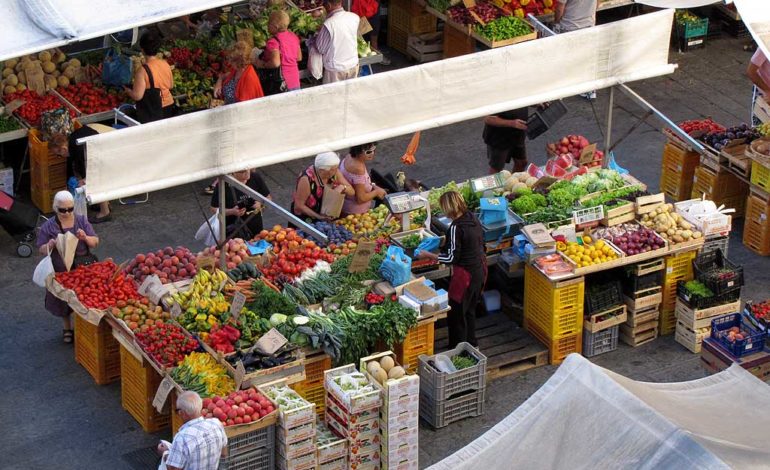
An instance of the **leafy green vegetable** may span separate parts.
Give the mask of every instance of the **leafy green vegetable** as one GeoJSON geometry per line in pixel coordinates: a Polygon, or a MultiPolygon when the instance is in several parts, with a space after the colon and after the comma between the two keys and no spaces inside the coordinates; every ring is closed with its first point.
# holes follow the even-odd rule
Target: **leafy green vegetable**
{"type": "Polygon", "coordinates": [[[459,370],[465,369],[476,365],[477,361],[476,359],[468,355],[468,354],[464,352],[459,354],[452,357],[451,360],[456,369],[459,370]]]}
{"type": "Polygon", "coordinates": [[[257,295],[253,301],[246,304],[245,307],[263,317],[268,317],[273,314],[277,313],[287,315],[295,315],[297,308],[297,304],[285,296],[276,292],[268,287],[263,283],[256,280],[253,284],[253,289],[257,295]]]}
{"type": "Polygon", "coordinates": [[[337,362],[343,364],[357,361],[375,350],[380,340],[386,347],[391,348],[397,343],[402,342],[410,329],[417,324],[417,317],[414,311],[403,306],[397,302],[387,301],[381,304],[373,306],[368,312],[349,307],[340,310],[332,314],[333,320],[344,332],[345,338],[341,352],[341,359],[337,362]]]}
{"type": "Polygon", "coordinates": [[[685,289],[689,292],[691,297],[696,298],[706,298],[713,297],[714,293],[704,284],[698,281],[694,280],[685,283],[685,289]]]}
{"type": "Polygon", "coordinates": [[[406,249],[413,249],[417,248],[422,240],[419,234],[413,234],[405,237],[401,239],[399,243],[406,249]]]}
{"type": "Polygon", "coordinates": [[[513,16],[503,16],[493,20],[482,26],[478,24],[475,28],[477,33],[490,39],[497,41],[504,40],[526,35],[532,33],[532,28],[527,22],[520,18],[513,16]]]}
{"type": "Polygon", "coordinates": [[[516,198],[510,205],[514,212],[520,215],[532,213],[538,211],[540,207],[547,207],[547,199],[541,194],[532,193],[516,198]]]}

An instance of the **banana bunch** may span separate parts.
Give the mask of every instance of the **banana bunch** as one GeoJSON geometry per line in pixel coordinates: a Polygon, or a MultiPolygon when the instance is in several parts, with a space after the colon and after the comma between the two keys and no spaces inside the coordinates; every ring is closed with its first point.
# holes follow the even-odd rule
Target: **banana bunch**
{"type": "Polygon", "coordinates": [[[224,300],[224,296],[221,292],[228,278],[226,272],[216,269],[211,273],[203,268],[195,276],[189,289],[183,292],[178,292],[172,295],[172,299],[184,309],[186,309],[192,306],[204,308],[212,308],[209,304],[213,301],[224,300]]]}
{"type": "Polygon", "coordinates": [[[770,122],[766,122],[757,127],[757,131],[763,136],[766,137],[770,136],[770,122]]]}

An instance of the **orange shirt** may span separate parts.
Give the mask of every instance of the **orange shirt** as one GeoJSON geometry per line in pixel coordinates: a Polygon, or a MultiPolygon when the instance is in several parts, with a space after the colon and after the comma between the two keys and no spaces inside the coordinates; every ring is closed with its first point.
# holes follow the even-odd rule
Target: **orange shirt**
{"type": "MultiPolygon", "coordinates": [[[[147,60],[146,64],[150,70],[153,76],[153,80],[156,88],[160,88],[161,94],[162,106],[165,107],[172,105],[174,100],[170,90],[173,88],[173,74],[170,66],[165,60],[159,59],[147,60]]],[[[150,83],[144,68],[140,69],[143,73],[147,89],[150,87],[150,83]]]]}

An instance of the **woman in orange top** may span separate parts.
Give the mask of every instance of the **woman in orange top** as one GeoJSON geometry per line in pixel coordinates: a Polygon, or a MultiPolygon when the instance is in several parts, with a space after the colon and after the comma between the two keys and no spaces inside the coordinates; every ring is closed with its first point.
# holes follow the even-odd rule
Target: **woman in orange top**
{"type": "Polygon", "coordinates": [[[229,53],[229,59],[230,63],[234,69],[223,77],[221,75],[214,88],[214,97],[223,99],[227,105],[235,103],[263,97],[264,93],[261,84],[254,68],[251,64],[251,48],[249,44],[244,41],[237,41],[229,53]]]}
{"type": "Polygon", "coordinates": [[[173,75],[170,65],[163,59],[158,56],[161,40],[155,32],[149,31],[142,35],[139,44],[147,62],[134,73],[133,88],[124,87],[127,95],[137,103],[137,116],[142,123],[171,117],[175,114],[174,100],[171,91],[173,87],[173,75]]]}

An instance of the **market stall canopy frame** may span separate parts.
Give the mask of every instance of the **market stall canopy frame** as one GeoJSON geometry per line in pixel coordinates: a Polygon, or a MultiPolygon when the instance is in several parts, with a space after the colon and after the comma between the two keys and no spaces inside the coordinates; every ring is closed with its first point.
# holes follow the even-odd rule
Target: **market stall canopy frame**
{"type": "Polygon", "coordinates": [[[32,0],[4,0],[1,4],[3,9],[2,22],[0,29],[0,61],[107,35],[136,27],[159,22],[189,14],[234,3],[230,0],[32,0]]]}
{"type": "Polygon", "coordinates": [[[93,203],[171,187],[249,168],[258,168],[364,143],[412,133],[418,130],[433,128],[628,82],[672,73],[676,66],[668,63],[670,32],[674,10],[664,10],[596,27],[445,60],[198,112],[111,133],[86,138],[88,174],[87,195],[93,203]]]}

